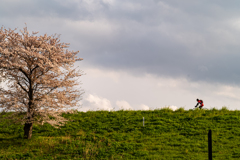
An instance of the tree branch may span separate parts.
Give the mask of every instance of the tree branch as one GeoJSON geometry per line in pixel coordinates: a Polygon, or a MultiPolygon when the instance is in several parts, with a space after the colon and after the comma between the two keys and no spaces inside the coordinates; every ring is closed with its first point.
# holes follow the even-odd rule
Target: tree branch
{"type": "Polygon", "coordinates": [[[19,69],[28,79],[30,83],[30,80],[27,73],[25,71],[24,72],[22,68],[19,68],[19,69]]]}
{"type": "Polygon", "coordinates": [[[37,66],[33,68],[30,72],[32,74],[33,71],[39,67],[38,64],[37,66]]]}
{"type": "Polygon", "coordinates": [[[29,92],[18,82],[17,84],[27,93],[29,92]]]}

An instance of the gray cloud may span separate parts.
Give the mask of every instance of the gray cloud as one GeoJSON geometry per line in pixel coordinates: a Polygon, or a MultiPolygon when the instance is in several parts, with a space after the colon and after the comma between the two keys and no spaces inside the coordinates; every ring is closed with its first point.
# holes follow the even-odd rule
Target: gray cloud
{"type": "Polygon", "coordinates": [[[236,1],[231,3],[224,1],[192,1],[188,0],[184,1],[172,0],[151,0],[147,1],[141,0],[123,0],[119,1],[115,0],[99,0],[93,1],[85,0],[77,1],[31,0],[19,1],[10,1],[4,0],[1,4],[0,9],[1,21],[5,27],[17,27],[21,26],[26,22],[34,31],[38,30],[42,33],[61,33],[63,40],[72,44],[71,48],[81,51],[80,56],[90,65],[118,70],[124,70],[132,73],[138,75],[145,73],[150,73],[159,76],[171,77],[175,78],[180,77],[185,77],[190,80],[195,81],[200,81],[215,82],[239,85],[240,79],[239,49],[240,35],[240,12],[239,8],[240,2],[236,1]]]}

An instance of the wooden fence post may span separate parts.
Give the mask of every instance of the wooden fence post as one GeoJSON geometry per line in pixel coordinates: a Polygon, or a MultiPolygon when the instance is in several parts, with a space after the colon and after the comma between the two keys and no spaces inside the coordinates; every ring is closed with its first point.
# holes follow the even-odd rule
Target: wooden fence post
{"type": "Polygon", "coordinates": [[[209,160],[212,160],[212,134],[211,130],[209,130],[208,135],[208,154],[209,160]]]}

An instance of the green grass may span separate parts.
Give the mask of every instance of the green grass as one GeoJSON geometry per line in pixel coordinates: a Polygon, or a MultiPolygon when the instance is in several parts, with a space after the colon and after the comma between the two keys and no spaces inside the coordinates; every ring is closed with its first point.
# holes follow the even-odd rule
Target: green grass
{"type": "Polygon", "coordinates": [[[23,139],[23,125],[19,124],[13,124],[8,120],[4,120],[5,113],[0,113],[0,159],[59,159],[157,159],[175,160],[179,159],[194,160],[208,160],[208,130],[212,129],[213,149],[213,159],[219,160],[236,159],[240,159],[240,111],[230,111],[225,108],[219,110],[215,109],[207,110],[192,110],[186,111],[182,108],[175,111],[165,109],[149,111],[115,111],[111,112],[105,111],[99,111],[79,112],[76,114],[63,114],[63,116],[70,120],[67,124],[59,129],[54,128],[48,124],[40,125],[34,125],[33,130],[33,136],[31,140],[23,139]],[[143,116],[145,120],[145,125],[143,128],[143,116]]]}

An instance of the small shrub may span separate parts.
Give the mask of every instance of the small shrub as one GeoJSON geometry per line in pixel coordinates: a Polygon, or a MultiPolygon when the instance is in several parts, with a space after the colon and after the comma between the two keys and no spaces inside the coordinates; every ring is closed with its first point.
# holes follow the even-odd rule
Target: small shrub
{"type": "Polygon", "coordinates": [[[169,112],[173,112],[172,108],[168,107],[164,107],[160,109],[161,112],[165,112],[165,113],[169,112]]]}
{"type": "Polygon", "coordinates": [[[177,112],[184,113],[185,111],[183,107],[181,107],[178,109],[174,111],[177,112]]]}
{"type": "Polygon", "coordinates": [[[227,107],[225,106],[224,105],[220,111],[225,111],[223,112],[228,111],[229,111],[227,107]]]}

